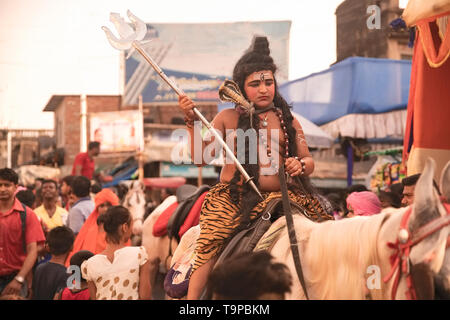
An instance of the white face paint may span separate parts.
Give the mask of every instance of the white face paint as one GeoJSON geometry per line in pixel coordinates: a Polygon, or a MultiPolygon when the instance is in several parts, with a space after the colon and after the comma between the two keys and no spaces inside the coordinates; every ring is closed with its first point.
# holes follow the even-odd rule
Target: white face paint
{"type": "Polygon", "coordinates": [[[259,81],[263,81],[267,79],[273,79],[272,74],[268,72],[256,72],[254,73],[253,74],[253,80],[259,81]]]}

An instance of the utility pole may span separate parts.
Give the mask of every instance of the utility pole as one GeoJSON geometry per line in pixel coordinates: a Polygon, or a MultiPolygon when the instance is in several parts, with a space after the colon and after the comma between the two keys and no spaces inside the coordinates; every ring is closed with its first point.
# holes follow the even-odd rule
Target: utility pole
{"type": "Polygon", "coordinates": [[[87,150],[87,98],[86,94],[82,94],[80,98],[81,101],[80,106],[81,109],[80,112],[80,152],[86,152],[87,150]]]}

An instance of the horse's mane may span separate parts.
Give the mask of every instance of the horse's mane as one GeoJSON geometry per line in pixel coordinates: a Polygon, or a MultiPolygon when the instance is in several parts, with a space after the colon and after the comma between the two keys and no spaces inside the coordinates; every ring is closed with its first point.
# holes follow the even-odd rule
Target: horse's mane
{"type": "Polygon", "coordinates": [[[378,233],[384,221],[390,214],[385,212],[371,217],[356,217],[339,221],[332,221],[319,224],[312,230],[307,242],[305,258],[308,262],[305,279],[314,299],[364,299],[368,290],[366,286],[366,278],[372,274],[366,274],[367,267],[371,265],[377,265],[377,243],[378,233]]]}

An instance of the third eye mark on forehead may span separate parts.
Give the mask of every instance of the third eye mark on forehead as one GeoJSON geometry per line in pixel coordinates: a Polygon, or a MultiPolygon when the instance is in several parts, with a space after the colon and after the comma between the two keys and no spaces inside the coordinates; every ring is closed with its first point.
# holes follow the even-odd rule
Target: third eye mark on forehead
{"type": "Polygon", "coordinates": [[[258,79],[253,80],[248,83],[249,86],[259,86],[263,81],[267,87],[268,86],[271,86],[274,82],[273,78],[266,78],[264,79],[266,80],[262,81],[258,79]]]}
{"type": "Polygon", "coordinates": [[[253,80],[262,81],[270,79],[274,80],[271,74],[272,73],[267,72],[255,72],[253,76],[253,80]]]}

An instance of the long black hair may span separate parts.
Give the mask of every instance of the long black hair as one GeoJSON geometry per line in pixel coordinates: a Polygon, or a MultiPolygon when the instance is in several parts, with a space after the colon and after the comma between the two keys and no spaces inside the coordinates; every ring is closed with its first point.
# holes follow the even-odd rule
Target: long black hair
{"type": "MultiPolygon", "coordinates": [[[[270,70],[275,75],[277,68],[270,56],[269,44],[266,37],[256,37],[248,51],[239,59],[233,71],[233,79],[238,85],[245,98],[248,99],[244,86],[246,78],[252,73],[265,70],[270,70]]],[[[240,207],[240,211],[236,215],[241,217],[240,224],[235,231],[235,234],[248,226],[250,222],[250,212],[261,200],[258,194],[246,183],[241,186],[237,184],[241,181],[242,175],[237,169],[230,183],[230,193],[233,202],[240,207]]],[[[281,110],[284,123],[286,124],[286,128],[289,140],[289,157],[297,156],[296,134],[296,130],[292,125],[294,118],[291,112],[291,107],[279,93],[278,86],[275,78],[274,82],[275,88],[275,95],[273,101],[275,107],[281,110]]],[[[256,186],[259,188],[259,176],[260,174],[259,161],[255,164],[251,164],[249,152],[251,148],[245,140],[245,159],[242,165],[245,170],[253,180],[256,186]]],[[[252,119],[253,127],[250,126],[250,114],[241,114],[238,121],[237,129],[241,129],[245,132],[259,128],[260,119],[258,115],[253,113],[252,119]]],[[[293,179],[295,183],[294,187],[298,188],[300,192],[312,194],[317,194],[317,192],[310,182],[309,178],[301,176],[293,179]]]]}

